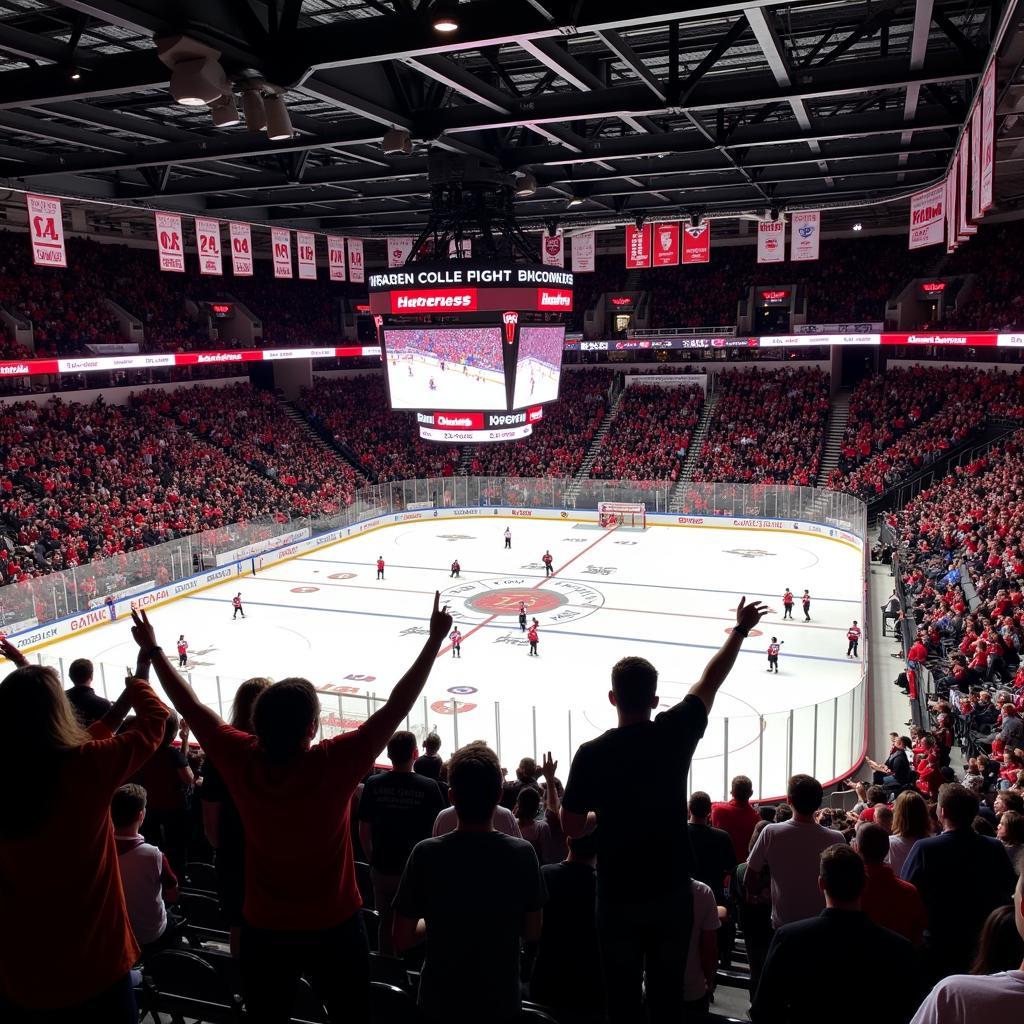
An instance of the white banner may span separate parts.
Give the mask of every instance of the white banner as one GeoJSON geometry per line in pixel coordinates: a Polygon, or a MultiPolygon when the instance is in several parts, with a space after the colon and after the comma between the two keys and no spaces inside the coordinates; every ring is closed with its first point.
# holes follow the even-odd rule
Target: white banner
{"type": "Polygon", "coordinates": [[[26,194],[30,235],[34,265],[67,268],[67,261],[60,199],[32,194],[26,194]]]}
{"type": "Polygon", "coordinates": [[[801,211],[792,213],[791,220],[791,251],[790,258],[794,261],[813,261],[819,259],[820,219],[820,211],[801,211]]]}
{"type": "Polygon", "coordinates": [[[571,241],[571,268],[574,273],[580,273],[595,272],[595,257],[596,251],[594,230],[573,234],[571,241]]]}
{"type": "Polygon", "coordinates": [[[946,188],[945,193],[946,215],[945,221],[946,237],[946,250],[949,255],[955,250],[958,244],[956,233],[957,221],[956,207],[957,203],[957,179],[958,157],[955,155],[948,172],[945,184],[946,188]]]}
{"type": "Polygon", "coordinates": [[[293,275],[291,252],[291,229],[276,229],[272,230],[272,251],[274,278],[291,279],[293,275]]]}
{"type": "Polygon", "coordinates": [[[412,236],[387,237],[388,259],[388,267],[392,269],[404,267],[411,253],[416,239],[412,236]]]}
{"type": "Polygon", "coordinates": [[[972,113],[970,124],[971,148],[971,219],[977,221],[982,217],[981,200],[981,161],[982,115],[980,103],[976,103],[972,113]]]}
{"type": "Polygon", "coordinates": [[[996,70],[994,60],[985,75],[982,86],[981,169],[980,207],[982,212],[987,211],[993,204],[994,148],[996,70]]]}
{"type": "Polygon", "coordinates": [[[970,146],[969,130],[963,135],[958,156],[959,161],[958,174],[958,215],[957,236],[960,241],[966,241],[969,237],[977,232],[977,227],[970,222],[968,210],[968,189],[970,146]]]}
{"type": "Polygon", "coordinates": [[[943,239],[945,208],[945,184],[942,183],[914,194],[911,198],[908,249],[913,250],[941,243],[943,239]]]}
{"type": "Polygon", "coordinates": [[[345,241],[343,237],[328,235],[327,239],[329,274],[330,280],[344,282],[346,278],[345,253],[345,241]]]}
{"type": "Polygon", "coordinates": [[[185,267],[182,234],[182,221],[179,215],[155,213],[155,223],[158,243],[159,263],[161,271],[178,272],[185,272],[185,267]]]}
{"type": "Polygon", "coordinates": [[[785,220],[759,220],[758,225],[757,256],[757,264],[778,263],[785,261],[785,220]]]}
{"type": "Polygon", "coordinates": [[[298,272],[298,278],[305,280],[315,280],[317,276],[316,267],[315,235],[310,232],[297,231],[296,236],[298,272]]]}
{"type": "Polygon", "coordinates": [[[234,276],[253,276],[253,260],[251,236],[251,229],[249,223],[229,222],[229,233],[231,244],[232,267],[234,276]]]}
{"type": "Polygon", "coordinates": [[[543,232],[541,240],[542,264],[549,266],[564,267],[564,236],[560,233],[553,235],[543,232]]]}
{"type": "Polygon", "coordinates": [[[222,262],[220,224],[217,220],[196,217],[195,223],[200,274],[205,275],[222,276],[222,262]]]}
{"type": "Polygon", "coordinates": [[[363,241],[359,239],[348,238],[348,268],[349,280],[353,283],[365,283],[365,273],[363,241]]]}

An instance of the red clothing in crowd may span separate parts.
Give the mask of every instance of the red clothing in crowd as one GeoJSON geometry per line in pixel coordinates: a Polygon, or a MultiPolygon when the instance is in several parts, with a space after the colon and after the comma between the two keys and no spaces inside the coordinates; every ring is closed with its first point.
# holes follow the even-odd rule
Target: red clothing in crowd
{"type": "Polygon", "coordinates": [[[927,923],[927,915],[923,901],[915,886],[896,877],[891,867],[886,864],[866,864],[865,868],[866,882],[861,898],[861,909],[875,923],[901,935],[916,946],[920,946],[927,923]]]}
{"type": "Polygon", "coordinates": [[[738,864],[745,862],[749,851],[750,838],[760,818],[759,812],[749,802],[741,803],[735,799],[712,804],[711,823],[713,827],[726,831],[732,840],[738,864]]]}

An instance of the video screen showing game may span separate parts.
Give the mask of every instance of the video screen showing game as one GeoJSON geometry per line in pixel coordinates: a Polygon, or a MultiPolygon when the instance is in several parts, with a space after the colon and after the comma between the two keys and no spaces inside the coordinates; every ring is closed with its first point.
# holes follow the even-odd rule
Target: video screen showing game
{"type": "Polygon", "coordinates": [[[506,389],[502,347],[502,332],[500,327],[384,328],[385,358],[392,408],[402,410],[502,410],[506,408],[506,389]]]}
{"type": "Polygon", "coordinates": [[[531,405],[555,401],[558,397],[565,330],[564,326],[535,326],[525,325],[520,328],[513,405],[516,409],[531,405]]]}

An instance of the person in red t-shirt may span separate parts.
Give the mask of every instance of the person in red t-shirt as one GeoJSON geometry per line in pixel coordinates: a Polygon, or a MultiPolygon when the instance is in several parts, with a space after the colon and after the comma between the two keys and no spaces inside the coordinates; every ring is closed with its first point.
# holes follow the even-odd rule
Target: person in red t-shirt
{"type": "Polygon", "coordinates": [[[294,676],[275,683],[260,694],[253,709],[254,736],[232,728],[201,701],[164,655],[145,612],[134,612],[133,639],[152,660],[162,687],[215,763],[235,803],[245,831],[245,891],[240,956],[243,991],[249,1017],[258,1024],[278,1024],[289,1020],[299,976],[306,974],[332,1022],[365,1022],[369,1017],[369,956],[356,881],[350,824],[351,799],[356,788],[419,697],[453,622],[435,591],[427,641],[415,662],[395,685],[387,702],[357,729],[313,744],[320,725],[320,704],[311,682],[294,676]]]}
{"type": "Polygon", "coordinates": [[[538,620],[534,618],[527,632],[527,638],[529,642],[529,656],[539,656],[538,651],[538,643],[539,639],[538,626],[538,620]]]}
{"type": "Polygon", "coordinates": [[[859,640],[861,635],[861,630],[855,619],[847,632],[848,646],[847,657],[857,657],[859,640]]]}
{"type": "Polygon", "coordinates": [[[385,562],[382,555],[379,556],[376,564],[377,572],[377,579],[380,580],[384,579],[385,562]]]}
{"type": "Polygon", "coordinates": [[[784,608],[784,619],[791,619],[794,602],[794,596],[789,588],[787,587],[782,597],[782,601],[784,608]]]}
{"type": "Polygon", "coordinates": [[[927,914],[923,900],[915,886],[896,877],[892,869],[885,861],[889,853],[889,835],[880,825],[869,823],[857,827],[855,847],[865,863],[865,886],[861,895],[861,910],[876,924],[900,934],[915,946],[920,948],[927,923],[927,914]]]}
{"type": "Polygon", "coordinates": [[[727,802],[714,803],[712,807],[711,826],[726,831],[731,837],[738,863],[744,863],[748,854],[750,838],[757,823],[761,820],[759,811],[749,803],[754,789],[750,778],[741,775],[733,778],[731,785],[731,799],[727,802]]]}

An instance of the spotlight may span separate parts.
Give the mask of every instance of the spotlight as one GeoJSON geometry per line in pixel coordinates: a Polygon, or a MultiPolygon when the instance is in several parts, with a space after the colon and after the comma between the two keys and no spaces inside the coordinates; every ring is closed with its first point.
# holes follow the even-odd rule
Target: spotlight
{"type": "Polygon", "coordinates": [[[387,131],[382,138],[382,149],[385,154],[398,154],[409,155],[412,151],[412,141],[410,133],[402,129],[394,128],[387,131]]]}
{"type": "Polygon", "coordinates": [[[689,217],[689,222],[691,227],[695,229],[699,228],[701,223],[702,219],[699,214],[695,213],[691,213],[689,217]]]}
{"type": "Polygon", "coordinates": [[[242,89],[242,107],[247,130],[252,133],[258,133],[266,128],[267,121],[263,98],[258,87],[252,86],[242,89]]]}
{"type": "Polygon", "coordinates": [[[433,28],[438,32],[446,34],[456,32],[459,26],[455,10],[456,4],[439,0],[432,9],[433,17],[433,28]]]}
{"type": "Polygon", "coordinates": [[[72,66],[69,70],[69,76],[70,80],[75,81],[79,81],[81,78],[81,70],[77,67],[72,66]]]}
{"type": "Polygon", "coordinates": [[[518,173],[516,178],[515,191],[516,196],[521,197],[528,197],[533,195],[537,189],[537,181],[532,173],[524,171],[518,173]]]}
{"type": "Polygon", "coordinates": [[[583,205],[585,201],[582,197],[573,195],[568,202],[568,208],[574,208],[583,205]]]}
{"type": "Polygon", "coordinates": [[[291,138],[294,134],[284,99],[281,95],[274,94],[264,97],[264,107],[266,114],[267,134],[269,139],[277,141],[291,138]]]}
{"type": "Polygon", "coordinates": [[[855,232],[860,232],[863,228],[862,222],[857,222],[853,224],[852,229],[855,232]]]}
{"type": "Polygon", "coordinates": [[[780,212],[779,208],[771,208],[769,212],[770,218],[773,221],[778,221],[780,218],[780,212]]]}
{"type": "Polygon", "coordinates": [[[241,118],[236,107],[233,95],[226,95],[208,106],[209,108],[214,126],[221,128],[237,125],[241,122],[241,118]]]}
{"type": "Polygon", "coordinates": [[[176,63],[173,68],[170,81],[170,93],[179,104],[190,106],[199,106],[213,102],[229,90],[227,79],[224,71],[217,60],[209,58],[197,58],[176,63]]]}

